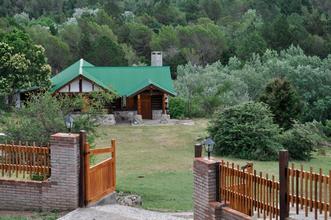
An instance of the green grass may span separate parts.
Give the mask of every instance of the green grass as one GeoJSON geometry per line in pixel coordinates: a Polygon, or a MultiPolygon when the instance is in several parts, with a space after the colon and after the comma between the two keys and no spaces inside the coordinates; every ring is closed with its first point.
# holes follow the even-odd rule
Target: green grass
{"type": "MultiPolygon", "coordinates": [[[[194,152],[194,147],[197,137],[205,136],[206,132],[207,120],[195,120],[195,126],[179,125],[141,126],[117,125],[119,126],[107,126],[99,128],[100,135],[97,139],[97,147],[101,147],[110,146],[110,139],[115,138],[117,142],[117,190],[136,193],[142,196],[143,200],[143,208],[154,210],[173,211],[185,211],[192,210],[193,206],[192,197],[193,184],[192,167],[194,152]]],[[[303,162],[304,168],[308,170],[311,165],[315,170],[322,168],[326,173],[331,167],[331,150],[327,148],[325,156],[314,154],[315,158],[308,162],[303,162]]],[[[274,175],[278,179],[278,162],[254,161],[254,167],[258,172],[263,171],[264,174],[274,175]]],[[[242,165],[246,164],[249,160],[242,160],[219,156],[216,158],[242,165]]],[[[97,162],[105,158],[96,158],[97,162]]],[[[302,162],[296,162],[297,167],[302,162]]]]}
{"type": "Polygon", "coordinates": [[[200,136],[205,134],[205,129],[207,122],[204,120],[197,120],[195,126],[180,125],[140,126],[134,126],[125,125],[102,127],[99,130],[101,134],[97,141],[97,146],[102,147],[109,146],[111,138],[115,138],[117,142],[117,190],[137,193],[143,197],[143,207],[148,209],[177,211],[182,210],[192,210],[192,188],[193,184],[192,167],[195,140],[200,136]]]}

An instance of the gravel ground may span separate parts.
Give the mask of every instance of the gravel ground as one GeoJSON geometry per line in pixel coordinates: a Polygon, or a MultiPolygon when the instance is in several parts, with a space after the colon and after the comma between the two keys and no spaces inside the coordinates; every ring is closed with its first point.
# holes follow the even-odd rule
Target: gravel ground
{"type": "Polygon", "coordinates": [[[75,219],[84,220],[185,220],[192,219],[190,213],[163,213],[151,211],[146,210],[142,209],[119,205],[105,205],[103,206],[99,206],[87,208],[77,209],[61,218],[58,220],[77,220],[75,219]]]}

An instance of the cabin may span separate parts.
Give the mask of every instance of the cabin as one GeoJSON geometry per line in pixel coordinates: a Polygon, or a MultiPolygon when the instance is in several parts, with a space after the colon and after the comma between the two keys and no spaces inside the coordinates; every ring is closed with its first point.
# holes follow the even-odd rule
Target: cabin
{"type": "MultiPolygon", "coordinates": [[[[163,117],[168,117],[168,100],[169,96],[175,96],[176,94],[171,77],[170,68],[165,66],[141,66],[119,67],[105,67],[95,66],[87,61],[81,59],[65,69],[51,79],[52,86],[51,91],[52,94],[68,94],[72,95],[79,94],[87,95],[94,91],[107,91],[115,94],[118,98],[106,106],[109,114],[114,114],[116,121],[132,120],[132,118],[145,119],[152,119],[157,120],[163,117]]],[[[154,58],[152,53],[152,64],[157,62],[158,57],[154,58]]]]}

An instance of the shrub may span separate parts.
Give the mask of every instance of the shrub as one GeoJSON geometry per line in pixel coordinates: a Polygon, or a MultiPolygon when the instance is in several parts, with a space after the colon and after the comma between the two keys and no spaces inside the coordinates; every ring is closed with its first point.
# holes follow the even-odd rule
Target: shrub
{"type": "Polygon", "coordinates": [[[324,130],[324,132],[327,137],[331,137],[331,120],[327,120],[325,123],[324,130]]]}
{"type": "Polygon", "coordinates": [[[266,87],[260,98],[260,101],[268,104],[271,110],[274,115],[274,121],[281,127],[285,129],[289,129],[292,125],[293,121],[299,118],[301,111],[301,103],[296,91],[289,81],[280,78],[276,78],[271,81],[266,87]]]}
{"type": "Polygon", "coordinates": [[[171,97],[169,100],[169,108],[170,114],[172,118],[176,118],[179,119],[184,117],[185,107],[185,103],[181,98],[177,97],[171,97]]]}
{"type": "MultiPolygon", "coordinates": [[[[48,142],[51,135],[58,132],[67,132],[67,128],[65,126],[64,119],[67,114],[77,109],[82,109],[84,102],[82,96],[72,97],[63,96],[55,97],[48,93],[41,93],[36,95],[32,95],[22,108],[14,110],[10,116],[5,118],[3,126],[4,132],[7,136],[6,138],[11,141],[24,141],[42,143],[48,142]]],[[[94,97],[93,105],[90,105],[88,112],[78,115],[74,117],[74,123],[73,132],[79,132],[79,130],[86,130],[90,135],[94,135],[97,126],[94,115],[97,112],[101,112],[95,108],[102,106],[97,103],[96,97],[94,97]]]]}
{"type": "Polygon", "coordinates": [[[215,140],[216,153],[226,156],[232,156],[244,159],[263,160],[277,160],[278,152],[281,148],[281,144],[279,142],[279,137],[280,129],[277,125],[273,123],[273,116],[267,105],[262,103],[248,102],[224,109],[215,115],[208,128],[209,134],[215,140]]]}
{"type": "Polygon", "coordinates": [[[312,153],[319,145],[323,140],[323,138],[317,125],[316,122],[301,124],[296,122],[291,129],[284,132],[281,136],[281,142],[284,148],[288,149],[290,158],[296,160],[310,160],[312,157],[312,153]]]}

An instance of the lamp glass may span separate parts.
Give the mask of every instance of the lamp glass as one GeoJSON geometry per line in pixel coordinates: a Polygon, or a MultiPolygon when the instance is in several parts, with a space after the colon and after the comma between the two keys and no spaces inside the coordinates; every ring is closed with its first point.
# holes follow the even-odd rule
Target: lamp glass
{"type": "Polygon", "coordinates": [[[73,118],[71,114],[68,114],[65,118],[65,124],[67,128],[67,129],[71,130],[73,126],[73,122],[74,122],[73,118]]]}

